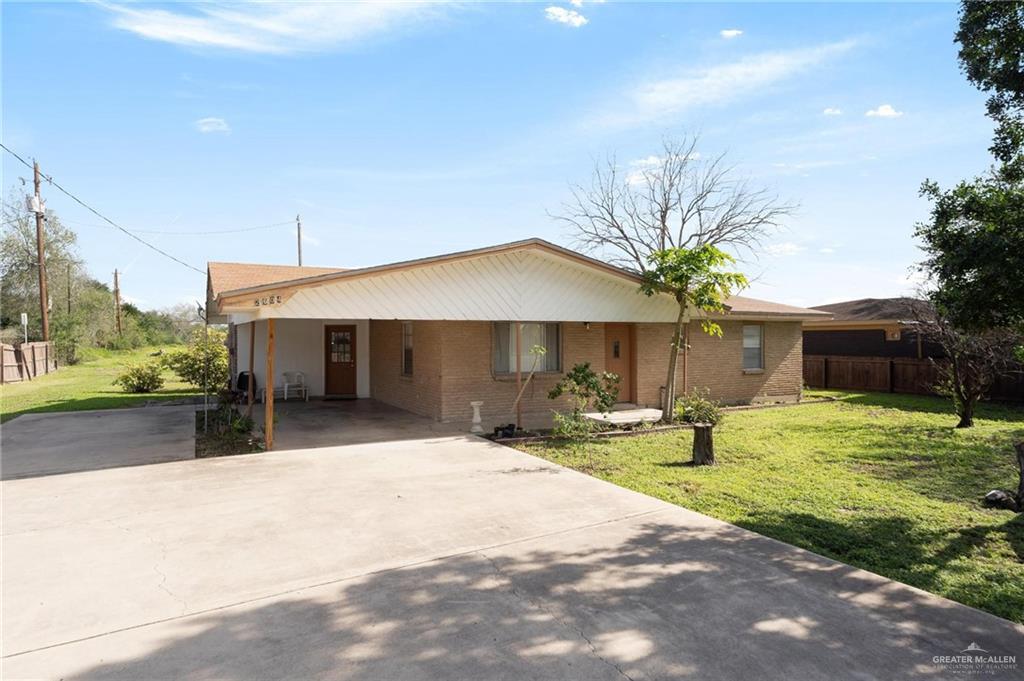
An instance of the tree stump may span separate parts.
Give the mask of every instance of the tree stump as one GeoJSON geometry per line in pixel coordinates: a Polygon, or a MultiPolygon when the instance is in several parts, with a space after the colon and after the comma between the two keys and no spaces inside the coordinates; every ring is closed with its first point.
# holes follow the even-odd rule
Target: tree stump
{"type": "Polygon", "coordinates": [[[713,440],[713,424],[693,424],[693,465],[714,465],[715,463],[713,440]]]}

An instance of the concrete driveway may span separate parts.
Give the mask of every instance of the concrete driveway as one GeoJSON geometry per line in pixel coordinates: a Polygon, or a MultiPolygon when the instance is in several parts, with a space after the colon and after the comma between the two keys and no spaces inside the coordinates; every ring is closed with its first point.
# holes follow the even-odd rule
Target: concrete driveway
{"type": "Polygon", "coordinates": [[[0,473],[4,480],[99,469],[192,459],[195,453],[195,405],[186,405],[70,412],[25,414],[5,423],[0,429],[0,473]]]}
{"type": "MultiPolygon", "coordinates": [[[[933,658],[958,654],[973,642],[995,655],[1024,656],[1024,628],[982,613],[473,437],[450,437],[189,461],[3,482],[3,678],[126,679],[716,679],[947,679],[954,675],[933,658]]],[[[1021,678],[1018,670],[999,669],[987,679],[1021,678]]]]}

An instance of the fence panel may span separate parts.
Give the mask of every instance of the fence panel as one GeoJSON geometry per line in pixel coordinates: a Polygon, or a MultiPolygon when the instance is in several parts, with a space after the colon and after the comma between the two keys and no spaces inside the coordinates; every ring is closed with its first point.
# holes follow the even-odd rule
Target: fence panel
{"type": "MultiPolygon", "coordinates": [[[[935,394],[935,385],[938,379],[939,367],[929,359],[864,357],[805,355],[803,359],[804,383],[807,387],[816,388],[862,390],[914,394],[935,394]]],[[[989,391],[989,398],[997,400],[1024,400],[1024,373],[1017,372],[1000,377],[989,391]]]]}
{"type": "Polygon", "coordinates": [[[2,371],[0,375],[3,383],[31,380],[37,376],[44,375],[57,370],[56,356],[51,342],[22,343],[18,346],[0,344],[0,356],[2,356],[2,371]]]}

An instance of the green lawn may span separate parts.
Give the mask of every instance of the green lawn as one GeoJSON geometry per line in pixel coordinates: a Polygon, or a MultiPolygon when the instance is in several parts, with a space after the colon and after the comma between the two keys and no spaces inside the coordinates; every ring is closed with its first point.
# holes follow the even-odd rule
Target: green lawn
{"type": "Polygon", "coordinates": [[[149,356],[159,348],[150,347],[127,351],[113,351],[89,349],[84,353],[83,361],[76,365],[60,367],[58,371],[33,380],[0,386],[0,422],[4,422],[21,414],[35,412],[66,411],[140,406],[147,401],[177,399],[197,395],[195,388],[179,380],[169,371],[164,370],[165,384],[159,392],[145,394],[128,394],[112,383],[125,364],[153,359],[149,356]]]}
{"type": "MultiPolygon", "coordinates": [[[[980,409],[973,430],[957,430],[948,404],[939,398],[868,393],[843,393],[837,402],[731,413],[715,431],[717,467],[689,467],[692,433],[683,431],[598,441],[592,445],[594,464],[592,474],[622,486],[677,504],[1024,624],[1024,516],[983,508],[979,499],[993,487],[1016,489],[1017,474],[1010,441],[1024,438],[1024,409],[989,404],[980,409]]],[[[524,450],[558,463],[590,472],[587,457],[579,446],[547,443],[521,446],[524,450]]]]}

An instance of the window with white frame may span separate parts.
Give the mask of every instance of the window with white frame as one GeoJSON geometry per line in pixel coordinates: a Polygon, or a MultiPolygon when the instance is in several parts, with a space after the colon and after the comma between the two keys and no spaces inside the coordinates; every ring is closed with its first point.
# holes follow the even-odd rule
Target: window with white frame
{"type": "Polygon", "coordinates": [[[517,365],[516,360],[518,354],[521,370],[527,372],[534,368],[535,361],[537,372],[556,372],[560,370],[560,343],[558,323],[531,323],[495,322],[493,334],[493,364],[495,373],[515,373],[517,365]],[[522,342],[521,348],[516,346],[516,325],[521,327],[520,334],[522,342]],[[542,346],[545,350],[543,355],[530,352],[536,346],[542,346]]]}
{"type": "Polygon", "coordinates": [[[410,377],[413,373],[413,322],[402,322],[401,336],[402,334],[402,375],[410,377]]]}
{"type": "Polygon", "coordinates": [[[742,365],[744,370],[759,370],[763,369],[763,325],[757,324],[743,325],[743,339],[742,346],[743,352],[742,365]]]}

